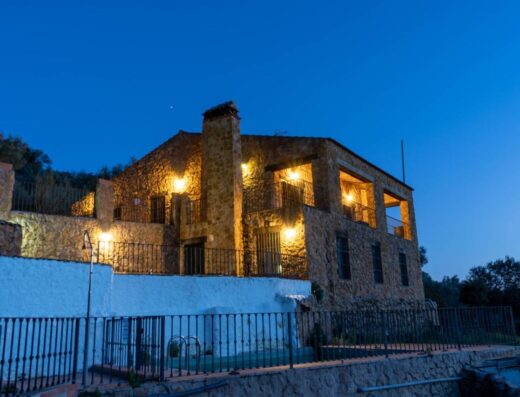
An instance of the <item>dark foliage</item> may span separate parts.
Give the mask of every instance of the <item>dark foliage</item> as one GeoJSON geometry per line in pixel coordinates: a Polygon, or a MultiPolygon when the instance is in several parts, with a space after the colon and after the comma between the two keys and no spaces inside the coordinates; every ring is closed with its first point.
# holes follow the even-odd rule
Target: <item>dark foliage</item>
{"type": "MultiPolygon", "coordinates": [[[[111,179],[121,173],[127,165],[119,164],[110,168],[104,165],[98,173],[84,172],[70,172],[53,170],[51,166],[52,162],[48,155],[41,150],[32,148],[19,137],[5,136],[0,133],[0,161],[3,162],[13,164],[17,179],[28,181],[43,180],[49,183],[93,190],[95,189],[98,178],[111,179]]],[[[130,164],[134,163],[135,159],[131,158],[130,164]]]]}

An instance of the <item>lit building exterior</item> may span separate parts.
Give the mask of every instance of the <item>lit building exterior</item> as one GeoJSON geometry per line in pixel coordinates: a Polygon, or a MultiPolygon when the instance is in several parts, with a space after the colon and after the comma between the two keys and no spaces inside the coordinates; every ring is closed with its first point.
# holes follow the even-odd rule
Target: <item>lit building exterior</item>
{"type": "Polygon", "coordinates": [[[332,139],[326,138],[248,135],[240,133],[240,120],[236,106],[230,101],[204,112],[202,133],[180,132],[126,169],[112,181],[100,180],[96,191],[73,198],[69,193],[56,200],[55,187],[50,190],[42,184],[24,185],[18,181],[9,165],[0,165],[0,219],[8,222],[2,227],[7,237],[0,239],[0,254],[79,261],[88,260],[86,251],[82,249],[83,233],[88,230],[95,244],[97,262],[109,264],[119,273],[201,275],[224,275],[246,277],[281,277],[312,280],[323,292],[323,306],[342,309],[359,300],[419,302],[424,299],[413,203],[412,188],[370,163],[332,139]],[[66,211],[56,211],[58,202],[66,211]]]}
{"type": "Polygon", "coordinates": [[[423,291],[411,188],[331,139],[277,136],[241,135],[238,111],[233,103],[227,103],[205,111],[202,133],[190,133],[182,131],[130,167],[114,180],[116,218],[122,221],[131,221],[138,216],[170,227],[171,244],[180,248],[177,269],[181,274],[234,273],[241,276],[278,276],[310,279],[318,283],[325,292],[325,301],[334,306],[341,306],[352,297],[382,299],[423,300],[423,291]]]}

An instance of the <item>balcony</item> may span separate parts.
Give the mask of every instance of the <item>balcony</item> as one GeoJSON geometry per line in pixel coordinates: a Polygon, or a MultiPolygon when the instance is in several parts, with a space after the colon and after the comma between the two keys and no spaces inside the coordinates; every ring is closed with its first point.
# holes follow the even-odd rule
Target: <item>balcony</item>
{"type": "Polygon", "coordinates": [[[313,183],[303,180],[289,182],[285,181],[267,184],[265,183],[254,184],[254,187],[250,188],[244,190],[244,212],[248,213],[285,208],[296,207],[304,205],[314,207],[315,203],[313,187],[313,183]]]}
{"type": "Polygon", "coordinates": [[[376,213],[375,209],[368,207],[353,201],[351,201],[342,205],[343,210],[343,214],[349,219],[353,221],[358,223],[362,223],[374,228],[376,227],[376,213]]]}
{"type": "Polygon", "coordinates": [[[386,218],[387,232],[392,235],[409,240],[411,240],[411,233],[410,224],[406,223],[401,220],[387,215],[386,218]]]}
{"type": "Polygon", "coordinates": [[[197,246],[186,246],[182,248],[166,245],[147,244],[126,242],[99,242],[96,251],[97,262],[111,265],[116,273],[145,274],[214,275],[256,277],[276,277],[300,279],[306,278],[307,270],[306,257],[273,252],[211,248],[206,248],[201,245],[197,246]]]}

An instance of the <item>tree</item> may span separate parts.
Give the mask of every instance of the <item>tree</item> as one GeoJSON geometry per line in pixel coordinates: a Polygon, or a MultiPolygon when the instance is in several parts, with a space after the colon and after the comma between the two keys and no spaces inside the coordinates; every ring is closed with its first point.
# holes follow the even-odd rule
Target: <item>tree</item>
{"type": "Polygon", "coordinates": [[[456,275],[451,277],[446,276],[440,281],[433,280],[429,274],[423,271],[423,281],[425,296],[426,299],[430,299],[436,302],[439,307],[453,307],[460,306],[460,302],[459,297],[461,284],[459,279],[456,275]]]}
{"type": "Polygon", "coordinates": [[[43,151],[30,148],[21,138],[8,136],[6,139],[0,132],[0,161],[12,164],[15,171],[21,176],[27,178],[33,178],[37,175],[49,170],[51,165],[51,160],[43,151]]]}
{"type": "Polygon", "coordinates": [[[428,263],[427,252],[426,248],[424,246],[420,246],[419,251],[420,259],[420,263],[421,267],[423,267],[428,263]]]}
{"type": "MultiPolygon", "coordinates": [[[[127,166],[119,163],[111,168],[103,166],[98,173],[84,172],[75,172],[59,171],[53,170],[51,166],[52,162],[48,155],[38,149],[33,149],[25,142],[21,138],[9,136],[5,137],[0,132],[0,161],[13,164],[17,179],[22,179],[33,181],[37,179],[46,181],[46,183],[70,186],[80,188],[88,188],[90,191],[95,189],[98,178],[111,179],[120,174],[127,166]]],[[[132,157],[129,164],[133,164],[136,160],[132,157]]]]}

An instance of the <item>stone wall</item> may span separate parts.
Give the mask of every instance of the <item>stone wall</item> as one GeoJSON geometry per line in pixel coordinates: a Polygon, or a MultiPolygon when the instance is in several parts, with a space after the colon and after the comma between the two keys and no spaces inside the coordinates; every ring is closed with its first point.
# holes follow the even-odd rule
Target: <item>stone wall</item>
{"type": "Polygon", "coordinates": [[[360,396],[401,397],[405,396],[424,397],[438,396],[449,397],[459,397],[458,381],[452,381],[410,386],[363,394],[359,392],[359,388],[444,378],[458,377],[464,367],[471,366],[485,359],[510,356],[516,352],[511,348],[490,348],[482,350],[437,353],[429,355],[406,356],[386,359],[378,358],[343,363],[306,365],[292,370],[276,370],[248,371],[242,374],[221,376],[208,378],[202,377],[184,380],[180,378],[160,384],[147,383],[132,391],[127,385],[116,388],[100,389],[102,395],[118,397],[133,394],[143,396],[159,393],[172,393],[186,391],[223,381],[228,382],[225,385],[205,392],[205,397],[280,396],[299,396],[304,397],[327,396],[350,397],[360,396]]]}
{"type": "Polygon", "coordinates": [[[187,199],[195,199],[201,197],[201,135],[180,131],[180,132],[129,167],[121,174],[114,179],[114,199],[115,207],[122,207],[123,219],[134,211],[144,213],[136,215],[149,219],[150,198],[156,196],[164,196],[166,208],[166,223],[172,223],[171,207],[173,194],[180,194],[187,199]],[[183,180],[184,188],[181,184],[176,187],[175,182],[183,180]]]}
{"type": "Polygon", "coordinates": [[[10,218],[10,222],[18,224],[23,232],[23,239],[21,253],[24,257],[57,259],[75,261],[89,261],[88,250],[82,249],[84,231],[88,230],[95,245],[101,240],[101,233],[110,233],[112,242],[136,242],[152,244],[167,244],[171,239],[171,226],[157,224],[125,222],[115,222],[107,224],[95,218],[72,217],[12,211],[10,218]]]}
{"type": "Polygon", "coordinates": [[[0,220],[0,255],[11,256],[21,256],[22,236],[22,230],[20,225],[15,224],[0,220]]]}

